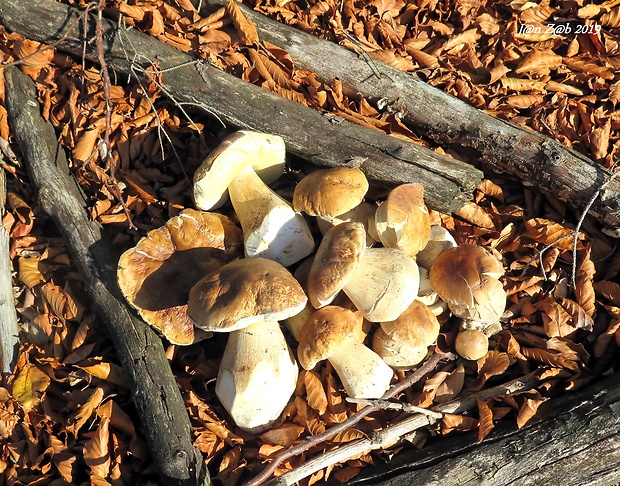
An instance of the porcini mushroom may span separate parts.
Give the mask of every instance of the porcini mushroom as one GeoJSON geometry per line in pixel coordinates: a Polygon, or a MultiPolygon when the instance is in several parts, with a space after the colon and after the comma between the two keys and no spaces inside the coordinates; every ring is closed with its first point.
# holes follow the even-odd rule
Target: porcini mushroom
{"type": "Polygon", "coordinates": [[[481,358],[487,354],[489,342],[487,336],[479,330],[470,329],[459,332],[455,341],[455,350],[459,356],[465,359],[474,361],[481,358]]]}
{"type": "Polygon", "coordinates": [[[287,344],[278,322],[297,314],[304,309],[307,299],[300,285],[284,267],[272,260],[261,258],[252,258],[234,261],[209,274],[197,283],[190,291],[188,311],[196,326],[212,332],[231,332],[221,363],[215,388],[216,394],[237,425],[241,428],[252,433],[257,433],[267,429],[282,413],[295,389],[298,369],[294,356],[287,344]]]}
{"type": "Polygon", "coordinates": [[[376,353],[364,345],[361,341],[360,331],[362,327],[362,318],[351,310],[337,306],[330,305],[314,311],[306,321],[301,330],[299,336],[298,358],[301,365],[304,369],[311,370],[321,361],[326,359],[330,361],[339,377],[348,395],[353,398],[380,398],[388,389],[394,372],[376,353]]]}
{"type": "Polygon", "coordinates": [[[429,270],[438,255],[444,251],[457,246],[457,244],[454,238],[447,229],[439,225],[432,225],[430,230],[429,239],[426,245],[416,256],[416,261],[419,266],[429,270]]]}
{"type": "Polygon", "coordinates": [[[374,216],[374,224],[376,233],[385,247],[396,248],[400,249],[413,258],[425,247],[429,239],[431,226],[429,213],[424,201],[424,186],[416,183],[400,184],[390,191],[385,201],[380,204],[374,216]]]}
{"type": "Polygon", "coordinates": [[[319,169],[305,176],[295,187],[293,197],[293,206],[295,210],[312,216],[325,217],[334,217],[349,211],[361,203],[369,187],[365,174],[359,168],[339,167],[337,168],[319,169]]]}
{"type": "Polygon", "coordinates": [[[242,254],[243,240],[241,230],[224,215],[186,209],[159,228],[150,231],[133,247],[124,252],[118,263],[117,275],[119,287],[126,299],[145,321],[159,331],[173,344],[188,345],[207,337],[211,333],[195,328],[186,312],[190,288],[207,274],[242,254]]]}
{"type": "Polygon", "coordinates": [[[488,326],[498,321],[504,312],[506,303],[506,294],[501,283],[498,279],[505,273],[501,262],[483,247],[471,244],[465,244],[444,251],[438,255],[429,272],[429,279],[433,288],[448,305],[453,314],[468,321],[474,321],[488,326]]]}
{"type": "Polygon", "coordinates": [[[437,319],[430,309],[424,304],[415,300],[409,307],[398,319],[388,322],[382,322],[373,337],[373,350],[379,354],[386,363],[393,368],[402,369],[408,369],[420,363],[427,355],[429,346],[436,342],[440,329],[440,325],[437,319]]]}
{"type": "Polygon", "coordinates": [[[304,217],[293,209],[289,203],[268,187],[264,180],[272,182],[283,173],[285,158],[284,142],[281,137],[256,132],[238,131],[226,138],[220,145],[203,163],[194,176],[194,198],[196,206],[205,209],[220,206],[225,200],[227,191],[236,214],[243,229],[245,253],[247,257],[262,257],[274,260],[285,266],[291,265],[314,252],[314,240],[304,217]]]}

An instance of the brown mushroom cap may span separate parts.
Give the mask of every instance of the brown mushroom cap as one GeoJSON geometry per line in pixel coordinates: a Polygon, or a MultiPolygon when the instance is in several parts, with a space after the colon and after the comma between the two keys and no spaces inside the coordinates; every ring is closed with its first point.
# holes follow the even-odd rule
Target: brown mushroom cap
{"type": "Polygon", "coordinates": [[[424,202],[424,185],[411,183],[400,185],[391,190],[386,200],[380,204],[374,217],[375,229],[384,246],[401,249],[411,257],[415,257],[426,245],[429,240],[431,228],[429,212],[424,202]]]}
{"type": "Polygon", "coordinates": [[[339,168],[319,169],[305,176],[297,185],[294,190],[293,201],[293,207],[295,211],[302,212],[312,216],[335,216],[343,214],[361,203],[369,187],[365,174],[358,168],[340,167],[339,168]]]}
{"type": "Polygon", "coordinates": [[[504,312],[506,301],[506,295],[502,285],[498,279],[505,273],[502,265],[494,256],[481,246],[469,244],[465,244],[444,251],[437,257],[430,270],[429,277],[432,287],[449,306],[453,313],[457,316],[482,322],[493,322],[498,320],[504,312]]]}
{"type": "Polygon", "coordinates": [[[319,308],[330,303],[350,280],[365,250],[366,234],[363,224],[358,222],[349,222],[332,227],[324,236],[320,244],[307,277],[307,287],[309,299],[314,307],[319,308]]]}
{"type": "Polygon", "coordinates": [[[405,342],[411,346],[418,347],[427,347],[433,344],[436,340],[439,334],[440,328],[440,324],[437,318],[428,306],[416,300],[414,300],[404,313],[400,317],[394,321],[386,322],[381,322],[380,325],[384,332],[395,341],[405,342]]]}
{"type": "Polygon", "coordinates": [[[187,345],[207,337],[208,333],[195,329],[187,313],[187,306],[190,288],[206,275],[234,258],[242,255],[243,241],[241,230],[225,216],[215,213],[208,213],[187,209],[171,219],[162,227],[148,232],[135,247],[124,252],[119,261],[117,270],[118,284],[127,301],[134,307],[145,321],[158,330],[173,344],[187,345]]]}
{"type": "Polygon", "coordinates": [[[487,354],[488,350],[488,339],[485,334],[477,330],[470,329],[470,330],[461,331],[457,336],[455,342],[455,349],[458,355],[467,360],[478,360],[487,354]]]}
{"type": "Polygon", "coordinates": [[[359,333],[363,320],[360,316],[348,309],[337,306],[326,306],[313,312],[300,330],[299,337],[298,357],[300,365],[305,369],[310,370],[314,368],[318,362],[329,358],[339,349],[346,338],[358,339],[359,333]]]}
{"type": "Polygon", "coordinates": [[[261,258],[246,258],[226,264],[203,278],[190,290],[189,297],[188,312],[197,327],[214,332],[228,332],[240,329],[257,322],[281,321],[302,311],[306,304],[307,298],[300,284],[283,266],[272,260],[261,258]]]}

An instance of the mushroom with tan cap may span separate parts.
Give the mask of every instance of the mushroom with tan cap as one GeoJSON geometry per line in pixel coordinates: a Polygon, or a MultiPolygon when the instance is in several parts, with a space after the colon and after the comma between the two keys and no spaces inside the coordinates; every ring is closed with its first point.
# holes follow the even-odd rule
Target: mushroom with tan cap
{"type": "Polygon", "coordinates": [[[240,229],[224,215],[186,209],[159,228],[150,231],[134,247],[124,252],[118,263],[117,275],[119,287],[126,299],[146,322],[159,331],[173,344],[188,345],[207,337],[211,334],[195,328],[188,315],[187,308],[190,288],[207,274],[235,258],[242,256],[243,237],[240,229]]]}
{"type": "Polygon", "coordinates": [[[385,247],[401,249],[410,256],[415,258],[418,253],[425,247],[429,239],[431,226],[429,213],[424,201],[424,186],[416,183],[401,184],[390,191],[386,200],[379,205],[374,216],[374,226],[376,233],[385,247]]]}
{"type": "Polygon", "coordinates": [[[197,283],[190,291],[188,311],[196,326],[211,332],[231,332],[221,363],[216,384],[216,395],[239,427],[252,433],[257,433],[267,429],[282,413],[295,389],[298,372],[297,363],[285,339],[278,322],[297,314],[305,308],[307,298],[300,285],[284,267],[272,260],[261,258],[253,258],[234,261],[209,274],[197,283]]]}
{"type": "Polygon", "coordinates": [[[322,360],[329,360],[339,377],[348,395],[353,398],[380,398],[388,390],[394,371],[373,351],[363,344],[362,318],[351,310],[337,306],[329,305],[313,312],[302,327],[299,336],[298,358],[302,367],[307,370],[311,370],[322,360]]]}
{"type": "Polygon", "coordinates": [[[424,304],[415,300],[409,307],[398,319],[388,322],[382,322],[373,337],[373,350],[379,354],[386,363],[393,368],[400,369],[409,369],[423,361],[428,353],[428,347],[436,341],[440,330],[440,325],[437,319],[430,309],[424,304]]]}
{"type": "Polygon", "coordinates": [[[356,307],[368,321],[375,322],[394,320],[400,316],[417,296],[419,281],[419,274],[417,265],[413,259],[400,250],[391,248],[365,248],[365,230],[361,223],[352,222],[341,224],[330,229],[323,237],[308,275],[307,286],[310,303],[319,308],[330,303],[342,289],[356,307]]]}
{"type": "Polygon", "coordinates": [[[455,342],[455,350],[459,356],[465,359],[475,361],[487,355],[489,342],[487,336],[481,331],[473,329],[468,329],[460,332],[457,336],[455,342]]]}
{"type": "Polygon", "coordinates": [[[285,146],[282,138],[278,136],[248,131],[238,131],[227,137],[207,158],[195,173],[193,188],[195,205],[202,209],[209,209],[223,205],[228,194],[243,230],[245,253],[247,257],[262,257],[274,260],[285,266],[291,265],[312,253],[314,249],[314,240],[307,223],[302,215],[294,210],[288,202],[270,189],[266,183],[272,182],[282,175],[285,163],[285,146]]]}
{"type": "Polygon", "coordinates": [[[502,283],[498,280],[504,273],[504,269],[501,263],[489,252],[481,246],[470,244],[465,244],[447,250],[439,254],[432,266],[429,273],[431,286],[448,305],[453,314],[469,321],[474,321],[484,324],[491,324],[497,322],[504,313],[506,302],[506,295],[502,283]]]}

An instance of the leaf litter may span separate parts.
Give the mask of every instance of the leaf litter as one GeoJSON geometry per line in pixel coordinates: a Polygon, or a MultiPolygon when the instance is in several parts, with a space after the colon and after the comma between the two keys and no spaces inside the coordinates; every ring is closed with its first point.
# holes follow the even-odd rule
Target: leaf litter
{"type": "MultiPolygon", "coordinates": [[[[268,16],[347,47],[408,72],[490,114],[539,131],[592,158],[604,167],[612,167],[620,153],[620,44],[613,29],[620,25],[620,11],[613,1],[591,6],[578,2],[457,2],[452,6],[434,0],[414,3],[392,0],[296,1],[258,0],[248,5],[268,16]],[[560,35],[548,23],[556,17],[582,27],[584,34],[560,35]]],[[[575,216],[566,205],[499,174],[487,174],[470,202],[455,216],[431,212],[432,221],[452,231],[458,243],[476,243],[495,250],[508,270],[502,281],[510,297],[501,332],[491,339],[491,351],[478,362],[459,361],[442,364],[399,398],[412,404],[429,408],[539,369],[542,383],[534,390],[479,401],[469,414],[445,414],[440,425],[427,433],[440,435],[476,429],[479,442],[492,432],[496,420],[511,420],[522,428],[544,402],[566,390],[575,390],[617,367],[620,338],[620,262],[614,241],[587,219],[578,235],[576,287],[570,287],[575,216]]],[[[78,290],[83,284],[63,243],[40,208],[19,157],[3,164],[8,176],[8,209],[2,223],[9,233],[22,345],[16,369],[0,392],[1,469],[14,481],[38,480],[104,484],[115,481],[156,484],[156,478],[121,369],[103,327],[78,290]]],[[[119,253],[135,244],[140,237],[192,205],[189,178],[220,138],[207,118],[187,119],[155,83],[111,85],[111,140],[122,201],[107,185],[110,175],[102,168],[100,146],[105,126],[105,98],[98,68],[0,29],[0,54],[4,63],[23,59],[19,67],[36,81],[43,115],[56,126],[58,139],[68,152],[73,174],[86,195],[89,214],[104,225],[119,253]]],[[[108,1],[107,14],[244,80],[321,111],[434,149],[442,150],[388,111],[343,94],[338,79],[323,84],[313,73],[297,68],[284,49],[262,41],[254,26],[234,3],[199,14],[189,0],[108,1]]],[[[348,401],[329,363],[300,375],[295,397],[276,424],[258,437],[237,430],[215,398],[213,385],[224,345],[216,340],[182,348],[170,345],[167,352],[191,419],[196,447],[203,453],[212,475],[226,485],[236,485],[257,473],[279,452],[348,419],[360,409],[348,401]]],[[[276,474],[282,474],[338,446],[380,430],[403,415],[401,411],[381,410],[302,455],[279,464],[276,474]]],[[[307,478],[303,484],[318,484],[332,477],[343,482],[397,450],[387,448],[329,467],[307,478]]],[[[456,335],[457,323],[444,315],[438,350],[449,351],[456,335]]],[[[0,137],[11,139],[4,104],[0,108],[0,137]]],[[[83,2],[66,2],[83,8],[83,2]]]]}

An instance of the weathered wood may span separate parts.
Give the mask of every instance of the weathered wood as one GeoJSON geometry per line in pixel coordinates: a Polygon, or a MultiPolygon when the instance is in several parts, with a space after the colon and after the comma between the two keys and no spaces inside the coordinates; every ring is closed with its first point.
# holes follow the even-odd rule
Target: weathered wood
{"type": "MultiPolygon", "coordinates": [[[[375,104],[379,100],[404,114],[403,120],[422,135],[477,159],[485,170],[507,172],[568,203],[581,213],[597,190],[610,176],[609,172],[583,155],[546,136],[491,116],[446,93],[425,83],[414,74],[403,72],[340,46],[272,20],[240,4],[244,14],[255,23],[260,38],[286,50],[297,67],[316,73],[324,81],[330,82],[336,77],[343,83],[343,92],[354,98],[361,95],[375,104]]],[[[590,213],[607,226],[610,234],[620,237],[620,180],[614,180],[590,209],[590,213]]],[[[204,12],[211,6],[225,5],[229,0],[211,0],[202,3],[204,12]]]]}
{"type": "MultiPolygon", "coordinates": [[[[248,128],[280,135],[284,138],[288,151],[316,165],[330,167],[352,165],[360,167],[372,181],[391,186],[406,182],[418,182],[425,185],[426,202],[431,208],[446,212],[456,211],[469,199],[482,176],[481,172],[469,165],[383,133],[320,113],[227,74],[210,65],[196,62],[189,56],[135,30],[125,30],[106,20],[104,36],[107,66],[124,75],[138,72],[155,61],[162,70],[162,81],[169,95],[178,102],[201,110],[233,128],[248,128]]],[[[87,58],[97,63],[94,42],[84,43],[78,30],[63,38],[67,27],[83,12],[49,0],[41,0],[35,3],[28,0],[0,0],[0,20],[5,27],[37,41],[56,44],[59,49],[81,56],[84,50],[87,58]]],[[[90,16],[86,40],[94,37],[94,20],[90,16]]]]}
{"type": "Polygon", "coordinates": [[[514,484],[525,485],[601,485],[618,484],[620,476],[620,377],[617,373],[578,392],[550,400],[539,408],[537,415],[520,431],[508,418],[500,423],[487,439],[478,445],[475,434],[454,434],[437,440],[421,449],[399,452],[391,461],[366,470],[359,476],[349,481],[349,486],[463,486],[484,484],[489,486],[514,484]]]}
{"type": "Polygon", "coordinates": [[[12,133],[18,143],[42,208],[54,221],[63,235],[74,261],[85,281],[90,298],[106,327],[128,378],[144,432],[155,464],[160,468],[163,485],[209,485],[210,481],[201,453],[193,447],[189,417],[165,355],[160,337],[147,325],[133,316],[126,307],[116,283],[116,269],[118,258],[101,225],[89,220],[85,199],[76,182],[72,177],[63,151],[57,141],[53,127],[41,117],[33,81],[15,67],[5,69],[6,99],[12,133]]]}
{"type": "MultiPolygon", "coordinates": [[[[12,372],[17,360],[20,340],[19,339],[19,329],[14,300],[12,280],[12,272],[10,254],[10,236],[4,226],[0,225],[0,358],[2,379],[5,380],[12,372]]],[[[5,213],[6,191],[6,175],[4,169],[0,167],[0,218],[4,217],[5,213]]]]}

